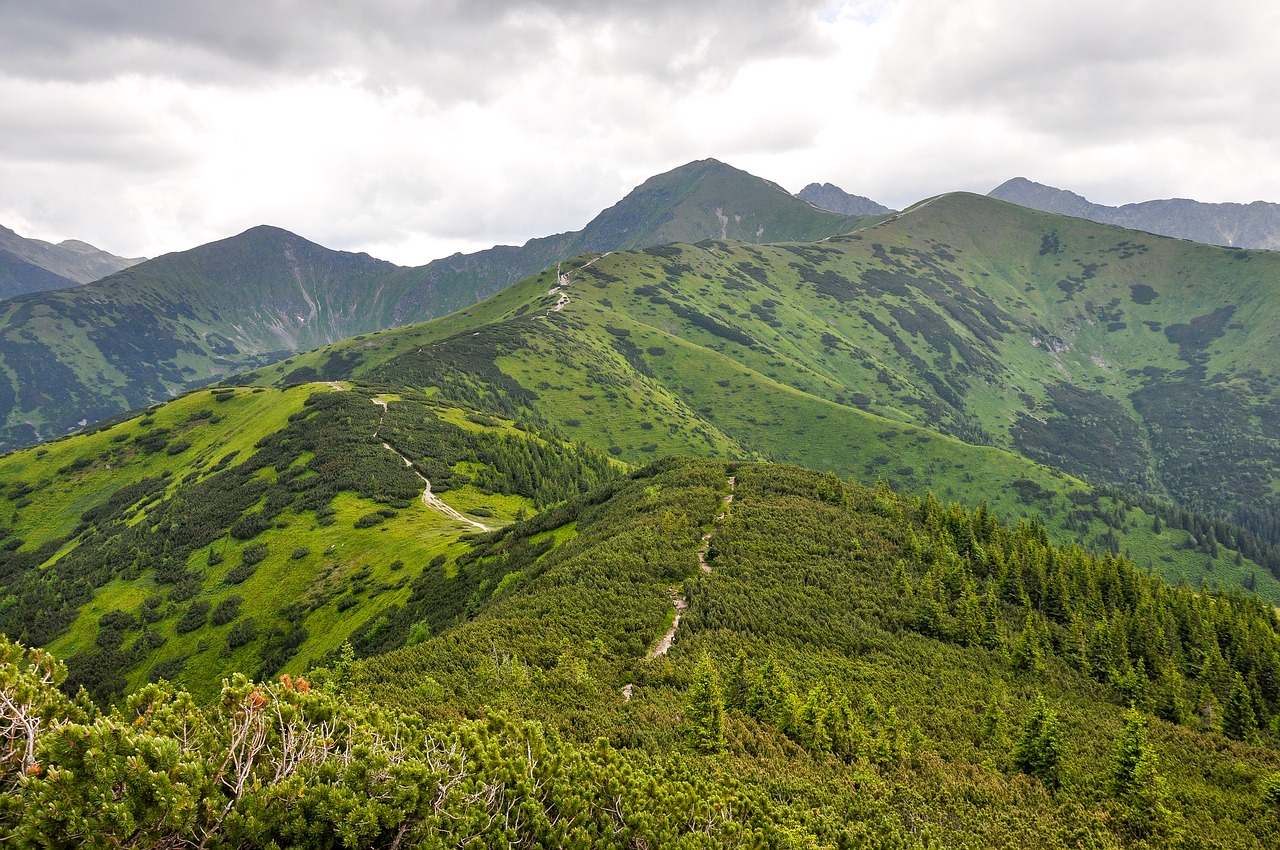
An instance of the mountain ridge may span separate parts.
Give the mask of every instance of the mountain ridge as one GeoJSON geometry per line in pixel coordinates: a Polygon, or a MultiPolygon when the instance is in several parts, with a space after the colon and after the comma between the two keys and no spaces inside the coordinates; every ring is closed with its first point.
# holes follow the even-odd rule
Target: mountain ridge
{"type": "Polygon", "coordinates": [[[57,245],[44,241],[23,237],[7,227],[0,226],[0,298],[85,284],[141,262],[146,258],[125,258],[116,256],[79,240],[65,240],[57,245]]]}
{"type": "Polygon", "coordinates": [[[820,208],[846,215],[865,216],[890,214],[894,211],[866,197],[851,194],[830,183],[815,183],[807,184],[801,191],[796,193],[796,197],[809,202],[820,208]]]}
{"type": "MultiPolygon", "coordinates": [[[[1175,579],[1233,570],[1232,583],[1275,591],[1278,472],[1273,460],[1278,381],[1273,358],[1277,320],[1271,292],[1280,261],[1272,252],[1228,250],[1041,213],[973,194],[959,193],[933,198],[848,234],[816,243],[752,246],[718,240],[583,258],[518,284],[473,307],[436,321],[322,349],[245,377],[266,385],[344,377],[390,386],[404,381],[507,416],[541,421],[636,464],[656,453],[759,457],[937,492],[947,499],[977,485],[1004,517],[1035,503],[1063,533],[1081,533],[1099,514],[1077,510],[1060,473],[1142,497],[1153,514],[1172,504],[1201,516],[1184,555],[1149,549],[1161,535],[1144,531],[1129,543],[1137,517],[1087,532],[1096,545],[1150,552],[1141,561],[1175,579]],[[936,433],[911,437],[920,428],[947,435],[962,472],[937,459],[936,433]],[[1230,539],[1246,550],[1238,564],[1223,565],[1212,545],[1230,539]],[[1214,520],[1251,530],[1239,533],[1204,528],[1214,520]]],[[[1165,510],[1160,524],[1189,527],[1188,519],[1165,510]]]]}
{"type": "Polygon", "coordinates": [[[1181,198],[1154,200],[1113,207],[1094,203],[1075,193],[1016,177],[991,190],[987,196],[1043,211],[1075,216],[1102,223],[1210,244],[1234,247],[1275,250],[1280,248],[1280,204],[1261,201],[1247,203],[1209,203],[1181,198]]]}
{"type": "Polygon", "coordinates": [[[725,234],[741,240],[822,238],[848,230],[857,220],[816,209],[773,184],[714,160],[701,160],[650,178],[580,230],[438,260],[419,267],[402,267],[358,253],[332,251],[279,228],[262,225],[227,238],[141,263],[84,287],[0,301],[0,450],[62,435],[84,424],[170,397],[176,393],[331,342],[431,318],[465,308],[511,284],[583,252],[645,247],[674,240],[695,241],[725,234]]]}

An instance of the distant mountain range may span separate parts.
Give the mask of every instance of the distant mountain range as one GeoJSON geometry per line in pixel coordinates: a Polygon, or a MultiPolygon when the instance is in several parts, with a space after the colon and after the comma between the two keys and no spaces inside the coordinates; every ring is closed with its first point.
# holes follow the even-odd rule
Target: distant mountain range
{"type": "Polygon", "coordinates": [[[67,240],[57,244],[23,237],[8,228],[0,226],[0,298],[23,294],[67,287],[88,283],[142,262],[145,258],[125,258],[114,255],[79,240],[67,240]]]}
{"type": "Polygon", "coordinates": [[[858,219],[815,208],[776,185],[714,160],[700,160],[649,179],[580,230],[531,240],[521,247],[501,246],[471,254],[459,254],[409,269],[361,254],[333,251],[278,228],[262,226],[214,243],[152,259],[85,286],[11,298],[0,305],[0,451],[63,435],[87,423],[168,398],[176,393],[342,339],[434,318],[465,308],[515,282],[575,256],[717,238],[751,243],[818,240],[849,230],[858,219]]]}
{"type": "Polygon", "coordinates": [[[1018,177],[1005,182],[989,193],[990,197],[1038,210],[1087,219],[1092,221],[1210,244],[1244,248],[1280,249],[1280,204],[1257,201],[1248,204],[1230,203],[1207,203],[1185,199],[1155,200],[1112,207],[1093,203],[1078,194],[1018,177]]]}

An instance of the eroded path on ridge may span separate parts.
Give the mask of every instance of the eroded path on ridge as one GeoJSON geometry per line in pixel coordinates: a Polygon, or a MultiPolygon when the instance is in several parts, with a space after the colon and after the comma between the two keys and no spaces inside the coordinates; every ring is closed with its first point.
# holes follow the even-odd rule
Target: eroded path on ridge
{"type": "MultiPolygon", "coordinates": [[[[443,514],[457,521],[474,527],[482,531],[491,531],[491,528],[466,516],[448,504],[432,493],[430,481],[418,470],[410,460],[384,440],[381,444],[383,448],[399,457],[403,462],[424,484],[421,500],[424,506],[443,514]]],[[[374,434],[375,438],[381,429],[388,403],[382,399],[374,398],[370,400],[383,409],[383,415],[374,434]]]]}
{"type": "MultiPolygon", "coordinates": [[[[556,304],[549,308],[547,314],[548,318],[551,314],[561,312],[571,301],[567,291],[571,283],[571,273],[561,273],[559,262],[557,268],[557,284],[546,294],[558,296],[556,304]]],[[[599,260],[613,252],[607,252],[596,257],[579,267],[577,271],[588,268],[599,260]]]]}
{"type": "MultiPolygon", "coordinates": [[[[656,646],[647,653],[647,659],[654,659],[667,654],[673,645],[684,613],[688,608],[688,601],[678,588],[671,600],[675,613],[671,626],[656,646]]],[[[710,574],[712,570],[706,559],[715,528],[702,534],[702,544],[697,553],[699,568],[703,574],[710,574]]],[[[735,476],[728,476],[727,483],[729,492],[722,500],[723,508],[714,521],[716,525],[724,521],[734,499],[735,476]]],[[[635,685],[629,684],[622,688],[623,701],[630,701],[635,685]]]]}

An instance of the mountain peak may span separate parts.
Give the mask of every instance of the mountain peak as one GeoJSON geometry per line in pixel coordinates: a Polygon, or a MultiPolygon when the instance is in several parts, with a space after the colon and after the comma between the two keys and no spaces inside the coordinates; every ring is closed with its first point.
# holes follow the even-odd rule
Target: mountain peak
{"type": "Polygon", "coordinates": [[[1092,216],[1097,214],[1096,205],[1076,193],[1035,182],[1023,177],[1016,177],[1001,184],[989,193],[989,197],[1048,212],[1098,220],[1092,216]]]}
{"type": "Polygon", "coordinates": [[[844,215],[857,216],[889,214],[894,211],[866,197],[848,193],[831,183],[819,184],[815,182],[808,185],[795,196],[821,209],[844,215]]]}
{"type": "Polygon", "coordinates": [[[756,243],[818,239],[847,230],[847,219],[843,215],[819,209],[795,197],[777,184],[711,158],[691,162],[647,179],[615,205],[603,211],[582,230],[573,246],[581,252],[650,247],[673,242],[693,242],[715,238],[756,243]]]}

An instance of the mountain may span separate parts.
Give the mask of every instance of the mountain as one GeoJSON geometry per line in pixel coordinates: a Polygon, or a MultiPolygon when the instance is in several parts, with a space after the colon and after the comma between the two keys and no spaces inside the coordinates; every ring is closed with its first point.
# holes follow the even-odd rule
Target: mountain
{"type": "MultiPolygon", "coordinates": [[[[1280,838],[1280,556],[1272,533],[1277,255],[1169,240],[957,193],[818,241],[757,245],[720,239],[576,256],[444,318],[342,341],[0,459],[0,699],[10,744],[0,756],[0,839],[19,847],[67,843],[89,834],[135,846],[346,847],[450,846],[759,847],[1274,847],[1280,838]]],[[[405,270],[262,228],[249,233],[266,261],[287,246],[295,265],[272,271],[218,250],[177,258],[196,314],[204,280],[236,279],[251,303],[268,303],[283,272],[310,295],[329,274],[391,294],[405,270]]],[[[336,320],[313,294],[316,323],[336,320]]]]}
{"type": "Polygon", "coordinates": [[[329,250],[278,228],[258,227],[234,237],[147,261],[85,287],[0,301],[0,449],[9,449],[56,437],[96,420],[159,401],[196,386],[335,341],[429,319],[462,308],[514,282],[583,252],[619,250],[720,236],[747,241],[819,239],[853,227],[851,218],[816,210],[775,185],[718,162],[705,159],[650,179],[579,231],[531,241],[521,248],[502,246],[469,255],[457,255],[415,268],[404,268],[360,254],[329,250]]]}
{"type": "Polygon", "coordinates": [[[433,387],[443,398],[550,425],[632,463],[667,454],[763,457],[954,498],[975,489],[1004,517],[1034,508],[1051,527],[1133,555],[1144,566],[1177,577],[1261,589],[1278,600],[1280,526],[1277,344],[1279,255],[1209,247],[1032,211],[979,196],[959,193],[927,201],[876,225],[819,243],[754,246],[715,240],[584,258],[509,288],[479,305],[427,324],[321,349],[248,376],[265,385],[346,377],[385,386],[433,387]],[[1080,479],[1143,499],[1145,516],[1099,505],[1078,487],[1080,479]],[[1182,545],[1174,552],[1162,549],[1171,532],[1182,545]]]}
{"type": "Polygon", "coordinates": [[[297,350],[395,323],[398,317],[421,310],[421,301],[430,297],[394,265],[362,255],[330,251],[279,229],[259,227],[227,240],[147,261],[103,280],[76,288],[19,297],[0,303],[0,356],[8,379],[0,382],[0,408],[6,415],[2,446],[10,448],[58,436],[90,422],[142,406],[250,365],[268,363],[297,350]]]}
{"type": "Polygon", "coordinates": [[[821,209],[852,216],[869,216],[891,214],[892,210],[866,197],[850,194],[830,183],[811,183],[795,195],[821,209]]]}
{"type": "Polygon", "coordinates": [[[1091,203],[1080,195],[1018,177],[1005,182],[990,192],[988,196],[1034,209],[1084,218],[1097,222],[1214,245],[1275,250],[1280,248],[1280,204],[1257,201],[1248,204],[1230,203],[1213,204],[1184,199],[1156,200],[1113,207],[1091,203]]]}
{"type": "Polygon", "coordinates": [[[39,240],[25,238],[0,225],[0,299],[15,295],[61,288],[87,283],[141,262],[142,258],[130,259],[118,257],[77,240],[66,240],[56,245],[39,240]]]}

